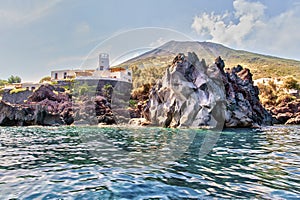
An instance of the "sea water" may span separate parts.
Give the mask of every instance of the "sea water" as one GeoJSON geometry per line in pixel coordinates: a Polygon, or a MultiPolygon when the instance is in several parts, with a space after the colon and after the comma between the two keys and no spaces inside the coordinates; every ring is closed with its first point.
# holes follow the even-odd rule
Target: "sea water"
{"type": "Polygon", "coordinates": [[[288,199],[300,199],[300,126],[280,126],[264,127],[260,129],[230,129],[217,132],[204,130],[148,128],[110,127],[103,128],[97,127],[0,127],[0,199],[166,199],[190,199],[231,198],[288,199]]]}

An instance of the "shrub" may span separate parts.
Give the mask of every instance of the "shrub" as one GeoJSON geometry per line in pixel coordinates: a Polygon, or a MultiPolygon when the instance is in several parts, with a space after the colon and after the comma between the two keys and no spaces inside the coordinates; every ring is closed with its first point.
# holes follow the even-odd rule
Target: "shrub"
{"type": "Polygon", "coordinates": [[[22,92],[28,90],[25,88],[22,88],[18,89],[14,89],[10,90],[10,94],[12,94],[22,92]]]}
{"type": "Polygon", "coordinates": [[[286,89],[294,89],[298,90],[300,89],[300,85],[297,80],[293,77],[289,77],[285,78],[283,82],[283,86],[282,87],[286,89]]]}

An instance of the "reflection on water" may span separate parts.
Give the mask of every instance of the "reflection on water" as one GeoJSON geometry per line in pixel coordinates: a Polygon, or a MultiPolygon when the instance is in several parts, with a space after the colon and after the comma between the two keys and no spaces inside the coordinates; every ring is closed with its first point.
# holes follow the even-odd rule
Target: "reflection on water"
{"type": "Polygon", "coordinates": [[[120,199],[136,199],[159,198],[163,199],[200,198],[271,198],[300,199],[300,175],[300,147],[299,126],[277,126],[262,128],[261,130],[239,129],[226,130],[220,134],[201,130],[186,130],[151,128],[137,129],[119,128],[77,127],[0,127],[0,199],[18,198],[23,199],[56,199],[60,198],[69,199],[120,199]],[[208,146],[216,143],[208,154],[204,156],[209,150],[208,146]]]}

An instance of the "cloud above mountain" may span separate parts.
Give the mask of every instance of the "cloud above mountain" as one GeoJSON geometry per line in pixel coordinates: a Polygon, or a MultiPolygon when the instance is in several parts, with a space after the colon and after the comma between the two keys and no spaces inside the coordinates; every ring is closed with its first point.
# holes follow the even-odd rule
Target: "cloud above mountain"
{"type": "Polygon", "coordinates": [[[300,34],[296,31],[300,29],[300,5],[296,4],[291,8],[275,16],[270,17],[270,16],[266,14],[267,7],[263,3],[244,0],[233,0],[233,9],[231,12],[227,11],[221,14],[215,13],[207,13],[205,12],[195,17],[191,26],[196,32],[198,34],[205,38],[214,42],[222,43],[237,48],[245,48],[263,52],[267,52],[279,55],[293,55],[297,58],[298,51],[297,51],[300,39],[300,34]]]}

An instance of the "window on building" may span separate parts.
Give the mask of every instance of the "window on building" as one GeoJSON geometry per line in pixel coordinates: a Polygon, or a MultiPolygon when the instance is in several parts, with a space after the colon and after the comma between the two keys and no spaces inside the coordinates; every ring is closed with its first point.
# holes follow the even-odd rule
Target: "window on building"
{"type": "Polygon", "coordinates": [[[64,79],[68,78],[67,77],[67,72],[64,72],[64,79]]]}
{"type": "Polygon", "coordinates": [[[100,66],[100,70],[103,70],[104,68],[104,66],[100,66]]]}
{"type": "Polygon", "coordinates": [[[131,76],[131,72],[126,73],[130,76],[131,76]]]}
{"type": "Polygon", "coordinates": [[[54,79],[58,79],[58,73],[55,73],[54,78],[54,79]]]}

